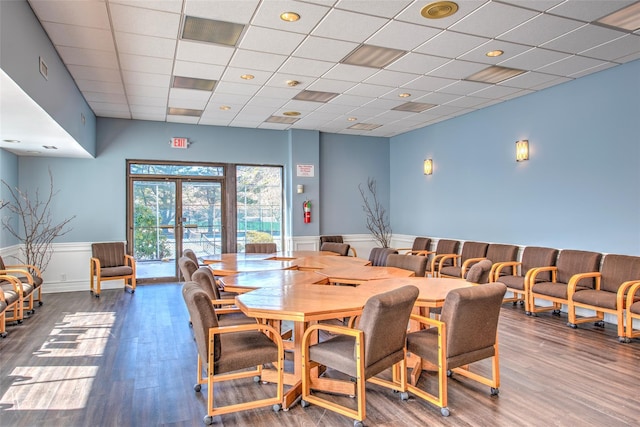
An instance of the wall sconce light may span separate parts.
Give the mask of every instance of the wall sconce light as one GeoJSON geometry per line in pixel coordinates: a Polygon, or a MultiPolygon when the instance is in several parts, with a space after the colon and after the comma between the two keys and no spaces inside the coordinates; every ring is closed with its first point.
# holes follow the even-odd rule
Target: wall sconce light
{"type": "Polygon", "coordinates": [[[298,184],[297,187],[297,193],[299,194],[303,194],[304,192],[304,185],[302,184],[298,184]]]}
{"type": "Polygon", "coordinates": [[[516,142],[516,160],[517,162],[524,161],[529,159],[529,149],[528,140],[520,140],[516,142]]]}
{"type": "Polygon", "coordinates": [[[423,171],[424,175],[431,175],[433,171],[433,164],[432,159],[425,159],[423,165],[423,171]]]}

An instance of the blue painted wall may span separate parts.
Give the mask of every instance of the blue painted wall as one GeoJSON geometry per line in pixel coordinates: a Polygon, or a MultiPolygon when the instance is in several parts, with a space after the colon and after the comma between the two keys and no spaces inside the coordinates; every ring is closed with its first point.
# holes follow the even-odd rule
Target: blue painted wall
{"type": "Polygon", "coordinates": [[[640,255],[640,60],[611,69],[399,136],[391,138],[391,188],[392,226],[395,233],[567,248],[640,255]],[[530,146],[530,161],[519,163],[515,162],[515,141],[528,138],[530,146]],[[434,171],[432,176],[422,175],[422,160],[433,158],[434,171]]]}
{"type": "MultiPolygon", "coordinates": [[[[9,188],[14,189],[18,186],[18,157],[4,149],[0,149],[0,201],[4,202],[14,202],[9,188]]],[[[0,227],[0,248],[16,245],[19,241],[5,231],[4,227],[0,227]]],[[[11,213],[7,207],[0,209],[0,218],[3,224],[6,219],[11,224],[14,229],[17,229],[17,216],[11,213]]]]}

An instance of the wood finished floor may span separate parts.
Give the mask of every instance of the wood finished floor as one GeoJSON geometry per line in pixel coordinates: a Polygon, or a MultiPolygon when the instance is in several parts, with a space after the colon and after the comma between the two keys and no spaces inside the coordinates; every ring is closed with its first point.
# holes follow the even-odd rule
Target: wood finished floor
{"type": "MultiPolygon", "coordinates": [[[[9,337],[0,340],[0,426],[201,426],[206,410],[206,386],[201,395],[193,391],[196,357],[195,346],[178,284],[140,285],[134,295],[118,290],[103,291],[101,298],[92,298],[88,292],[44,295],[45,305],[22,324],[8,327],[9,337]]],[[[503,305],[500,327],[501,384],[499,397],[490,397],[489,387],[455,376],[449,380],[449,405],[451,416],[444,419],[437,408],[413,396],[405,403],[389,390],[372,385],[367,388],[367,426],[608,426],[638,425],[640,418],[640,340],[625,345],[617,343],[614,325],[607,324],[604,329],[586,324],[575,330],[566,327],[566,315],[559,318],[543,313],[537,318],[525,317],[522,308],[503,305]]],[[[266,408],[214,417],[217,426],[351,426],[352,420],[315,406],[304,408],[297,404],[287,412],[276,413],[266,408]]],[[[217,391],[216,396],[259,396],[273,386],[239,380],[217,391]]],[[[433,374],[422,375],[421,386],[433,387],[435,380],[433,374]]],[[[348,402],[353,399],[335,397],[348,402]]]]}

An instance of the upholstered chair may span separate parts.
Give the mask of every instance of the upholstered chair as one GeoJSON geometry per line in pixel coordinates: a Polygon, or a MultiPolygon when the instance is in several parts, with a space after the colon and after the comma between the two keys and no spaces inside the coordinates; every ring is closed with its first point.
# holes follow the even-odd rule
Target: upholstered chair
{"type": "Polygon", "coordinates": [[[387,258],[386,266],[399,268],[412,271],[414,272],[416,277],[424,277],[426,269],[428,262],[428,258],[424,256],[410,256],[395,254],[390,254],[387,258]]]}
{"type": "Polygon", "coordinates": [[[343,238],[343,236],[339,235],[323,235],[321,236],[320,237],[320,247],[321,247],[323,243],[327,242],[340,243],[344,243],[343,238]]]}
{"type": "Polygon", "coordinates": [[[591,276],[582,276],[583,273],[593,273],[599,271],[602,254],[594,252],[575,250],[562,250],[558,256],[556,266],[550,267],[541,267],[534,269],[529,278],[529,282],[525,284],[529,298],[528,303],[527,314],[534,314],[545,311],[550,311],[559,317],[563,303],[568,305],[568,290],[571,286],[574,291],[589,289],[595,289],[595,279],[591,276]],[[539,281],[538,275],[549,271],[552,275],[548,281],[539,281]],[[552,304],[548,306],[536,306],[536,299],[549,300],[552,304]]]}
{"type": "Polygon", "coordinates": [[[197,263],[193,261],[190,257],[183,256],[178,259],[178,265],[184,282],[192,280],[192,274],[199,268],[197,263]]]}
{"type": "MultiPolygon", "coordinates": [[[[528,246],[523,250],[521,261],[516,261],[500,262],[494,265],[493,276],[490,281],[499,281],[507,286],[507,291],[513,295],[505,298],[504,302],[511,302],[515,305],[519,303],[524,306],[528,294],[525,291],[525,283],[529,282],[531,274],[535,268],[542,267],[555,266],[558,250],[553,248],[528,246]]],[[[546,271],[537,275],[536,281],[550,281],[551,273],[546,271]]]]}
{"type": "Polygon", "coordinates": [[[250,254],[250,253],[269,254],[277,252],[277,248],[276,243],[247,243],[245,246],[245,253],[250,254]]]}
{"type": "Polygon", "coordinates": [[[236,324],[256,323],[256,319],[244,315],[235,305],[235,300],[234,295],[226,295],[222,296],[215,279],[215,276],[209,267],[204,266],[197,269],[191,276],[191,281],[196,283],[204,290],[213,302],[218,317],[219,323],[224,326],[236,324]]]}
{"type": "Polygon", "coordinates": [[[333,252],[343,256],[348,256],[350,248],[349,244],[344,243],[324,242],[319,250],[324,251],[333,252]]]}
{"type": "Polygon", "coordinates": [[[498,395],[500,386],[497,330],[501,305],[506,289],[505,285],[498,282],[477,286],[455,289],[449,292],[445,300],[439,320],[412,314],[411,318],[423,324],[428,328],[407,334],[407,351],[412,354],[418,356],[436,366],[438,370],[438,395],[433,394],[416,386],[408,385],[409,392],[441,408],[441,414],[446,417],[450,414],[447,401],[447,376],[454,372],[491,387],[491,395],[498,395]],[[492,357],[492,373],[490,377],[471,371],[468,365],[492,357]]]}
{"type": "Polygon", "coordinates": [[[486,257],[486,253],[489,245],[488,243],[468,241],[463,244],[461,252],[458,256],[457,254],[446,255],[440,260],[439,277],[461,278],[465,278],[467,270],[476,262],[486,257]],[[447,266],[442,264],[449,260],[453,261],[453,265],[447,266]]]}
{"type": "Polygon", "coordinates": [[[405,286],[373,296],[366,301],[357,328],[322,324],[311,325],[303,335],[302,348],[303,354],[302,403],[303,407],[313,404],[355,419],[354,426],[361,426],[366,416],[366,405],[365,390],[367,381],[402,392],[401,398],[406,399],[407,381],[405,350],[405,342],[409,317],[419,293],[415,286],[405,286]],[[318,364],[333,368],[354,379],[356,386],[357,409],[353,409],[311,393],[310,370],[318,364]],[[319,329],[335,335],[331,339],[315,344],[310,344],[319,329]],[[375,376],[393,365],[400,369],[393,369],[393,377],[390,381],[375,376]]]}
{"type": "Polygon", "coordinates": [[[631,342],[632,338],[640,337],[640,330],[636,329],[634,330],[633,324],[634,320],[640,322],[640,280],[631,285],[626,296],[625,327],[625,337],[624,342],[626,343],[631,342]]]}
{"type": "Polygon", "coordinates": [[[92,249],[92,256],[90,260],[90,290],[96,297],[100,297],[102,281],[111,280],[124,280],[125,290],[130,289],[131,293],[135,293],[136,283],[136,263],[134,258],[126,253],[124,242],[108,242],[106,243],[94,243],[91,245],[92,249]],[[94,279],[97,284],[94,286],[94,279]]]}
{"type": "Polygon", "coordinates": [[[2,292],[2,298],[6,306],[2,314],[2,323],[6,325],[6,322],[15,322],[22,323],[24,316],[24,297],[25,291],[29,292],[29,287],[28,283],[23,283],[14,276],[4,274],[0,274],[0,292],[2,292]],[[7,317],[7,313],[12,313],[10,317],[7,317]]]}
{"type": "Polygon", "coordinates": [[[194,251],[191,249],[187,249],[183,250],[183,256],[185,256],[192,260],[196,265],[197,266],[199,267],[200,265],[198,258],[194,251]]]}
{"type": "Polygon", "coordinates": [[[578,288],[579,281],[578,277],[574,277],[568,289],[568,325],[575,329],[579,323],[594,322],[599,326],[604,326],[604,312],[616,316],[618,337],[619,341],[625,341],[624,330],[624,313],[627,293],[629,289],[635,282],[640,281],[640,257],[610,254],[605,256],[600,271],[591,273],[584,273],[578,276],[583,279],[590,278],[595,278],[595,285],[593,289],[578,288]],[[575,308],[580,308],[595,311],[595,316],[577,317],[575,308]]]}
{"type": "Polygon", "coordinates": [[[375,247],[370,250],[369,260],[372,266],[386,266],[387,259],[388,255],[393,254],[398,254],[398,250],[391,248],[387,248],[375,247]]]}
{"type": "Polygon", "coordinates": [[[40,270],[37,266],[30,264],[14,264],[8,265],[4,263],[2,257],[0,257],[0,274],[6,274],[14,276],[23,283],[30,285],[33,289],[33,294],[30,299],[24,301],[29,305],[25,309],[30,311],[34,311],[34,302],[38,301],[38,305],[43,306],[42,295],[42,291],[41,287],[43,283],[42,275],[40,270]]]}
{"type": "MultiPolygon", "coordinates": [[[[196,282],[187,282],[183,287],[182,293],[192,322],[198,357],[197,366],[197,382],[193,389],[199,393],[203,384],[207,384],[207,414],[204,418],[204,423],[208,425],[213,424],[213,417],[229,413],[268,406],[272,406],[275,411],[280,411],[283,395],[283,377],[284,359],[283,342],[277,331],[270,326],[258,323],[228,326],[221,326],[218,321],[218,316],[208,295],[196,282]],[[222,406],[216,406],[214,397],[216,384],[225,381],[254,377],[259,380],[264,364],[273,364],[278,373],[278,379],[274,396],[222,406]],[[270,339],[265,333],[270,333],[270,339]]],[[[252,380],[246,387],[258,387],[252,380]]]]}
{"type": "Polygon", "coordinates": [[[440,239],[437,244],[435,252],[430,259],[427,271],[427,274],[437,278],[440,266],[453,266],[453,258],[448,258],[441,262],[441,259],[449,255],[454,255],[458,253],[460,242],[456,240],[440,239]]]}
{"type": "Polygon", "coordinates": [[[466,275],[465,279],[469,282],[477,284],[484,284],[488,283],[493,264],[491,259],[484,259],[472,265],[469,269],[466,275]]]}
{"type": "Polygon", "coordinates": [[[427,237],[416,237],[413,243],[411,248],[399,248],[396,250],[400,253],[404,252],[404,254],[409,255],[420,255],[425,256],[431,253],[430,249],[431,245],[431,239],[427,237]]]}

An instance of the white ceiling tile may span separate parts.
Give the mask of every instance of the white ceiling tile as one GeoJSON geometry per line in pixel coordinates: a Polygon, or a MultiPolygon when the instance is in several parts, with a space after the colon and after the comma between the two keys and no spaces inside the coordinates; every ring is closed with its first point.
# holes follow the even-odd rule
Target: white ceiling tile
{"type": "Polygon", "coordinates": [[[360,82],[376,73],[379,69],[374,68],[344,64],[337,64],[330,70],[321,77],[323,78],[349,81],[354,82],[360,82]]]}
{"type": "Polygon", "coordinates": [[[570,76],[574,74],[580,73],[586,70],[604,65],[607,62],[603,61],[579,56],[572,56],[570,57],[540,68],[537,71],[550,74],[554,74],[562,76],[570,76]]]}
{"type": "Polygon", "coordinates": [[[537,15],[539,13],[530,10],[499,3],[491,2],[484,5],[450,27],[453,30],[465,33],[493,38],[499,35],[537,15]]]}
{"type": "Polygon", "coordinates": [[[170,86],[172,84],[171,75],[144,73],[129,71],[123,71],[123,75],[124,81],[126,85],[141,85],[161,87],[162,88],[170,86]]]}
{"type": "Polygon", "coordinates": [[[105,117],[125,119],[131,119],[131,114],[127,112],[107,108],[105,109],[98,109],[92,107],[92,109],[96,115],[96,116],[105,117]]]}
{"type": "Polygon", "coordinates": [[[110,8],[112,24],[115,31],[160,37],[174,39],[178,38],[178,32],[180,25],[180,14],[153,10],[116,4],[111,4],[110,8]]]}
{"type": "MultiPolygon", "coordinates": [[[[169,92],[169,100],[170,106],[176,106],[172,103],[177,100],[193,100],[199,103],[203,103],[201,109],[203,109],[212,94],[212,92],[200,90],[187,89],[181,88],[171,88],[169,92]]],[[[196,108],[194,107],[186,107],[189,108],[196,108]]]]}
{"type": "Polygon", "coordinates": [[[339,80],[327,79],[323,78],[315,81],[310,85],[309,85],[307,89],[315,91],[322,91],[336,93],[342,93],[350,89],[355,86],[354,82],[339,80]]]}
{"type": "Polygon", "coordinates": [[[273,74],[272,72],[256,70],[252,69],[241,68],[227,67],[221,79],[223,81],[228,82],[232,82],[241,84],[256,85],[262,86],[270,79],[273,74]],[[249,80],[242,79],[241,76],[247,74],[254,75],[254,78],[249,80]]]}
{"type": "Polygon", "coordinates": [[[174,98],[176,99],[170,97],[168,104],[168,107],[189,109],[202,110],[204,109],[207,103],[207,100],[201,100],[189,98],[174,98]]]}
{"type": "Polygon", "coordinates": [[[270,107],[276,109],[280,109],[288,100],[269,97],[253,96],[251,100],[246,103],[246,105],[258,106],[263,107],[270,107]]]}
{"type": "Polygon", "coordinates": [[[508,87],[512,87],[524,89],[528,89],[556,80],[558,76],[536,72],[527,72],[514,77],[504,81],[497,85],[503,85],[508,87]]]}
{"type": "Polygon", "coordinates": [[[426,91],[435,91],[439,90],[456,82],[458,80],[429,76],[422,76],[402,86],[403,88],[412,89],[416,89],[426,91]]]}
{"type": "MultiPolygon", "coordinates": [[[[590,74],[601,71],[615,66],[619,64],[611,62],[603,62],[598,65],[594,67],[586,69],[582,71],[571,74],[569,77],[574,78],[579,78],[587,75],[590,74]]],[[[640,58],[640,56],[636,59],[640,58]]]]}
{"type": "Polygon", "coordinates": [[[272,115],[273,109],[269,107],[265,107],[257,106],[246,105],[239,114],[237,118],[242,118],[246,120],[247,118],[251,118],[251,120],[265,120],[272,115]]]}
{"type": "Polygon", "coordinates": [[[279,72],[303,76],[319,77],[331,69],[334,65],[333,63],[325,61],[318,61],[309,59],[289,57],[279,70],[279,72]]]}
{"type": "Polygon", "coordinates": [[[386,67],[388,70],[404,72],[416,74],[425,74],[449,62],[449,59],[416,53],[412,53],[410,52],[386,67]]]}
{"type": "Polygon", "coordinates": [[[176,115],[168,115],[167,113],[166,117],[166,121],[169,122],[181,123],[190,124],[197,124],[201,118],[197,117],[186,116],[176,115]]]}
{"type": "Polygon", "coordinates": [[[89,49],[61,46],[55,47],[66,65],[80,65],[97,67],[102,68],[107,68],[118,69],[118,60],[114,50],[110,52],[89,49]]]}
{"type": "Polygon", "coordinates": [[[436,105],[444,104],[460,97],[460,95],[455,94],[451,94],[440,92],[433,92],[428,94],[417,99],[416,102],[435,104],[436,105]]]}
{"type": "Polygon", "coordinates": [[[104,111],[109,111],[122,113],[129,114],[129,108],[128,104],[124,103],[110,103],[94,102],[89,103],[93,109],[104,111]]]}
{"type": "Polygon", "coordinates": [[[409,51],[438,34],[442,30],[419,25],[397,21],[391,21],[372,36],[366,40],[366,44],[391,48],[409,51]]]}
{"type": "Polygon", "coordinates": [[[331,104],[341,105],[345,105],[354,106],[354,107],[363,105],[371,101],[376,98],[359,96],[349,95],[342,94],[332,100],[331,104]]]}
{"type": "Polygon", "coordinates": [[[176,59],[191,62],[196,62],[209,64],[222,65],[226,66],[229,62],[235,50],[231,47],[191,41],[185,40],[179,40],[178,43],[176,55],[176,59]]]}
{"type": "Polygon", "coordinates": [[[587,1],[581,0],[567,0],[547,12],[570,17],[588,22],[594,21],[611,13],[632,4],[635,0],[591,0],[587,1]]]}
{"type": "Polygon", "coordinates": [[[243,105],[253,97],[250,95],[238,95],[234,94],[218,93],[214,91],[214,92],[209,101],[210,104],[218,106],[221,105],[243,105]]]}
{"type": "Polygon", "coordinates": [[[292,33],[284,31],[260,27],[251,26],[246,32],[239,46],[242,49],[286,55],[291,54],[300,44],[304,38],[304,34],[292,33]]]}
{"type": "Polygon", "coordinates": [[[611,29],[593,25],[585,25],[580,28],[545,43],[542,47],[549,49],[572,53],[577,53],[601,44],[609,42],[625,35],[625,33],[611,29]]]}
{"type": "Polygon", "coordinates": [[[521,90],[522,89],[504,86],[496,85],[491,85],[473,93],[474,96],[490,99],[497,99],[502,98],[506,96],[511,95],[521,90]]]}
{"type": "Polygon", "coordinates": [[[117,47],[118,52],[139,55],[174,59],[176,44],[176,40],[119,32],[115,32],[117,47]]]}
{"type": "Polygon", "coordinates": [[[564,18],[544,14],[539,15],[519,26],[499,36],[499,39],[534,46],[539,46],[551,40],[568,32],[576,29],[583,25],[582,23],[564,18]]]}
{"type": "Polygon", "coordinates": [[[518,44],[492,39],[486,43],[460,56],[460,59],[488,64],[496,64],[518,55],[526,51],[531,49],[531,47],[526,45],[518,44]],[[488,57],[485,53],[500,50],[504,52],[502,55],[495,57],[488,57]]]}
{"type": "Polygon", "coordinates": [[[561,3],[566,0],[506,0],[505,3],[507,3],[522,7],[539,11],[545,11],[561,3]]]}
{"type": "Polygon", "coordinates": [[[167,102],[167,98],[139,96],[140,95],[133,95],[130,90],[130,86],[127,89],[127,97],[129,100],[130,104],[134,105],[145,106],[153,106],[166,108],[167,102]]]}
{"type": "Polygon", "coordinates": [[[178,76],[216,80],[220,80],[225,69],[225,66],[177,60],[176,59],[173,71],[173,75],[178,76]]]}
{"type": "Polygon", "coordinates": [[[458,81],[439,90],[450,94],[465,95],[469,93],[472,93],[490,86],[489,84],[485,83],[470,81],[458,81]]]}
{"type": "Polygon", "coordinates": [[[463,96],[465,97],[460,97],[447,103],[446,105],[468,108],[473,108],[486,103],[486,99],[484,98],[469,96],[463,96]]]}
{"type": "Polygon", "coordinates": [[[350,11],[388,18],[392,18],[400,12],[412,2],[411,0],[405,0],[383,1],[379,0],[375,1],[367,0],[340,0],[335,7],[339,9],[349,10],[350,11]]]}
{"type": "MultiPolygon", "coordinates": [[[[342,105],[330,103],[328,104],[323,104],[318,108],[317,112],[331,113],[342,114],[346,114],[353,110],[355,106],[347,105],[342,105]]],[[[371,98],[366,98],[369,99],[371,98]]]]}
{"type": "Polygon", "coordinates": [[[259,90],[256,94],[256,96],[276,98],[276,99],[287,100],[291,99],[297,95],[301,90],[297,88],[286,87],[282,86],[279,87],[275,86],[265,86],[259,90]]]}
{"type": "Polygon", "coordinates": [[[540,48],[534,48],[515,57],[499,63],[499,65],[512,68],[524,70],[534,70],[538,68],[560,60],[569,57],[570,55],[540,48]]]}
{"type": "Polygon", "coordinates": [[[640,36],[632,34],[628,35],[617,39],[594,48],[580,52],[581,55],[587,56],[599,59],[615,61],[623,57],[640,53],[640,36]]]}
{"type": "Polygon", "coordinates": [[[386,86],[382,86],[373,84],[361,83],[354,86],[345,92],[350,95],[354,95],[370,97],[380,97],[384,95],[389,92],[393,88],[386,86]]]}
{"type": "Polygon", "coordinates": [[[425,54],[453,59],[458,57],[468,51],[486,43],[488,39],[480,37],[463,34],[450,31],[443,31],[414,50],[425,54]]]}
{"type": "Polygon", "coordinates": [[[409,101],[402,99],[398,98],[394,99],[383,99],[379,98],[371,101],[363,105],[367,108],[374,108],[380,110],[386,110],[391,109],[409,101]]]}
{"type": "Polygon", "coordinates": [[[91,2],[87,1],[83,2],[72,1],[62,2],[54,2],[50,0],[28,0],[33,7],[36,14],[41,21],[46,21],[65,24],[78,25],[94,28],[110,30],[110,25],[105,2],[91,2]]]}
{"type": "Polygon", "coordinates": [[[317,5],[294,1],[265,1],[260,4],[258,12],[254,17],[251,23],[254,25],[298,33],[305,34],[311,31],[329,10],[329,8],[317,5]],[[281,13],[290,11],[298,13],[301,17],[298,21],[290,22],[280,19],[281,13]]]}
{"type": "Polygon", "coordinates": [[[532,87],[531,89],[536,90],[541,90],[549,87],[568,82],[572,80],[571,78],[561,77],[559,77],[555,76],[557,77],[553,80],[548,81],[532,87]]]}
{"type": "Polygon", "coordinates": [[[100,81],[88,80],[77,79],[76,83],[81,91],[98,92],[109,93],[124,94],[124,90],[123,86],[121,82],[104,82],[100,81]]]}
{"type": "Polygon", "coordinates": [[[325,17],[312,33],[315,36],[331,38],[360,43],[365,40],[379,29],[386,23],[386,19],[333,9],[325,17]]]}
{"type": "Polygon", "coordinates": [[[414,102],[418,98],[430,93],[430,91],[413,90],[409,91],[405,88],[398,88],[390,91],[380,98],[395,100],[401,103],[408,102],[414,102]],[[400,97],[401,94],[405,95],[407,94],[410,96],[406,96],[400,97]]]}
{"type": "Polygon", "coordinates": [[[266,86],[269,86],[281,88],[289,87],[287,83],[289,81],[297,81],[298,83],[295,88],[299,90],[303,90],[316,79],[314,78],[305,78],[299,75],[287,73],[274,73],[271,77],[266,83],[266,86]]]}
{"type": "Polygon", "coordinates": [[[54,44],[69,47],[73,47],[112,52],[115,50],[111,33],[109,30],[104,29],[84,27],[75,25],[71,25],[48,22],[44,22],[43,26],[51,39],[55,40],[54,44]]]}
{"type": "Polygon", "coordinates": [[[220,82],[216,85],[215,92],[222,94],[226,93],[228,94],[249,95],[253,95],[260,90],[260,86],[248,85],[239,83],[227,82],[220,82]]]}
{"type": "Polygon", "coordinates": [[[90,80],[95,80],[99,81],[121,83],[121,78],[120,73],[117,69],[98,67],[94,67],[74,65],[68,65],[67,68],[71,72],[75,79],[90,80]]]}
{"type": "Polygon", "coordinates": [[[259,0],[215,0],[215,8],[211,0],[185,0],[184,10],[185,15],[230,22],[242,24],[248,24],[258,5],[259,0]]]}
{"type": "Polygon", "coordinates": [[[320,107],[321,103],[309,101],[294,100],[290,100],[290,101],[286,103],[280,107],[278,115],[282,114],[282,112],[287,111],[295,111],[307,113],[307,112],[311,112],[316,110],[320,107]]]}
{"type": "Polygon", "coordinates": [[[157,116],[165,116],[167,111],[165,106],[153,106],[139,105],[131,104],[131,113],[134,115],[141,114],[157,116]]]}
{"type": "Polygon", "coordinates": [[[359,45],[356,43],[319,37],[308,36],[293,54],[294,57],[298,57],[323,61],[329,61],[336,62],[340,61],[359,45]]]}
{"type": "Polygon", "coordinates": [[[94,92],[86,91],[82,93],[88,102],[97,102],[108,103],[123,104],[127,102],[127,98],[125,97],[124,93],[114,93],[94,92]]]}
{"type": "Polygon", "coordinates": [[[127,54],[120,54],[119,57],[122,70],[127,71],[143,72],[147,73],[164,74],[171,74],[173,66],[173,60],[166,58],[160,58],[127,54]]]}
{"type": "Polygon", "coordinates": [[[375,85],[380,85],[384,86],[395,87],[403,85],[417,78],[416,74],[405,73],[396,71],[383,70],[379,70],[378,72],[365,80],[364,83],[375,85]]]}
{"type": "Polygon", "coordinates": [[[168,12],[177,13],[181,13],[182,10],[183,0],[109,0],[109,4],[121,4],[131,6],[140,7],[153,10],[158,10],[168,12]]]}
{"type": "Polygon", "coordinates": [[[487,67],[487,65],[485,64],[459,60],[452,60],[446,64],[428,73],[431,76],[456,79],[463,79],[487,67]]]}
{"type": "Polygon", "coordinates": [[[432,2],[429,1],[416,1],[402,12],[395,19],[402,21],[410,22],[442,29],[448,28],[453,24],[466,16],[474,10],[486,3],[489,0],[456,0],[455,4],[458,4],[458,11],[454,14],[448,17],[439,19],[430,19],[424,18],[421,14],[421,9],[426,5],[432,2]]]}
{"type": "Polygon", "coordinates": [[[164,114],[159,114],[139,113],[131,113],[131,118],[135,120],[152,121],[159,121],[163,122],[166,121],[166,113],[164,114]]]}
{"type": "Polygon", "coordinates": [[[166,100],[168,97],[169,91],[169,87],[164,88],[160,88],[151,86],[141,85],[127,85],[127,96],[131,96],[151,98],[160,98],[166,100]]]}
{"type": "Polygon", "coordinates": [[[267,71],[275,71],[283,64],[287,57],[288,56],[274,54],[270,53],[256,52],[239,49],[237,49],[229,65],[239,68],[247,68],[251,69],[256,67],[257,64],[260,69],[267,71]]]}

